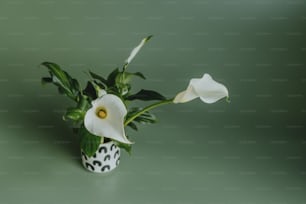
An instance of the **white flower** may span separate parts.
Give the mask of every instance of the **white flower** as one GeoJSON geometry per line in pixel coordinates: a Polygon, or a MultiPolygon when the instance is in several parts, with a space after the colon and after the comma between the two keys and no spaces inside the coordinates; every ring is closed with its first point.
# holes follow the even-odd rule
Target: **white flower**
{"type": "Polygon", "coordinates": [[[101,97],[107,94],[107,92],[105,90],[98,87],[98,92],[97,90],[98,94],[97,92],[98,97],[101,97]]]}
{"type": "Polygon", "coordinates": [[[181,92],[177,94],[173,101],[175,103],[184,103],[192,100],[198,97],[200,97],[201,100],[206,103],[213,103],[224,97],[228,97],[228,91],[226,87],[222,84],[215,81],[212,78],[209,74],[204,74],[202,78],[197,78],[191,79],[188,86],[186,90],[181,92]]]}
{"type": "Polygon", "coordinates": [[[92,102],[92,107],[86,113],[84,121],[84,125],[89,132],[95,135],[108,138],[113,139],[122,143],[131,144],[131,142],[127,138],[125,134],[124,125],[124,119],[127,113],[126,107],[122,101],[118,96],[111,94],[104,94],[103,96],[98,98],[92,102]]]}
{"type": "Polygon", "coordinates": [[[129,64],[136,55],[140,50],[143,46],[152,36],[147,36],[149,37],[144,38],[137,47],[134,48],[131,52],[129,56],[125,61],[126,65],[129,64]]]}

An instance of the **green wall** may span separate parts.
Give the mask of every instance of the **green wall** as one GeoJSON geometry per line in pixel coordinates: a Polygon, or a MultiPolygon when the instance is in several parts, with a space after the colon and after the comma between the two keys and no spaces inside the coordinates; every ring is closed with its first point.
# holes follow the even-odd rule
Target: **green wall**
{"type": "Polygon", "coordinates": [[[152,1],[146,0],[133,1],[37,0],[0,0],[0,159],[0,204],[23,203],[40,204],[63,203],[128,203],[155,204],[160,203],[259,204],[301,204],[306,202],[306,152],[305,123],[306,107],[305,100],[306,66],[306,0],[217,0],[213,1],[195,0],[152,1]],[[120,167],[106,176],[88,173],[81,165],[78,145],[68,125],[61,120],[64,109],[72,103],[58,94],[53,86],[41,86],[40,78],[47,75],[47,70],[38,66],[42,61],[51,61],[60,64],[72,75],[85,83],[87,76],[84,72],[90,69],[101,74],[108,74],[114,67],[121,66],[132,48],[144,37],[151,34],[155,35],[128,68],[132,71],[142,71],[147,77],[147,81],[135,80],[135,91],[141,87],[157,90],[169,97],[186,88],[190,78],[200,77],[205,73],[210,73],[216,80],[225,84],[230,92],[231,104],[224,100],[212,105],[204,104],[199,100],[184,104],[163,107],[155,111],[160,121],[156,125],[142,126],[138,132],[127,131],[135,143],[131,157],[123,153],[120,167]]]}

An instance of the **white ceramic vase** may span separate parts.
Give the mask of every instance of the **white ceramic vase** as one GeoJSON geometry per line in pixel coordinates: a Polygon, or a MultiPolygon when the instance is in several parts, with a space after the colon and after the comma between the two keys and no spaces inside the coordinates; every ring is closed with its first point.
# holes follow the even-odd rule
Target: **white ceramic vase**
{"type": "Polygon", "coordinates": [[[111,171],[116,168],[119,164],[120,160],[120,148],[115,145],[112,141],[109,142],[101,144],[95,154],[91,157],[87,156],[83,151],[81,151],[82,157],[82,162],[84,167],[88,170],[92,172],[99,173],[105,173],[111,171]]]}

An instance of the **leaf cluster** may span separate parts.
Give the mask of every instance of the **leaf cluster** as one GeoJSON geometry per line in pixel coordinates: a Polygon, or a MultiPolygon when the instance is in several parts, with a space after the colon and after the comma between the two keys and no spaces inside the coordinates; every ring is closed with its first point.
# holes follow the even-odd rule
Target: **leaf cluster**
{"type": "MultiPolygon", "coordinates": [[[[81,149],[89,156],[94,154],[101,142],[101,137],[95,136],[88,132],[83,123],[86,112],[91,107],[91,102],[99,97],[102,90],[120,97],[126,106],[131,102],[136,100],[147,101],[159,100],[161,101],[167,99],[162,95],[155,91],[142,89],[137,92],[133,93],[131,82],[134,77],[137,77],[141,79],[147,79],[141,72],[127,72],[126,69],[129,62],[125,63],[121,71],[119,68],[114,69],[106,78],[89,70],[89,76],[90,78],[87,82],[86,86],[83,90],[78,81],[72,77],[57,64],[50,62],[43,62],[41,65],[47,68],[49,73],[49,77],[42,77],[42,84],[54,84],[57,88],[59,93],[64,95],[71,99],[75,102],[75,106],[67,108],[66,112],[63,117],[64,120],[72,121],[80,128],[75,128],[76,132],[79,136],[81,149]]],[[[148,124],[156,122],[156,117],[151,113],[140,108],[135,107],[129,109],[127,114],[125,120],[129,121],[126,125],[135,130],[138,130],[138,124],[148,124]]],[[[145,38],[139,46],[133,49],[129,58],[131,60],[137,53],[143,44],[149,40],[152,36],[145,38]]],[[[115,141],[118,146],[126,150],[130,153],[132,146],[115,141]]]]}

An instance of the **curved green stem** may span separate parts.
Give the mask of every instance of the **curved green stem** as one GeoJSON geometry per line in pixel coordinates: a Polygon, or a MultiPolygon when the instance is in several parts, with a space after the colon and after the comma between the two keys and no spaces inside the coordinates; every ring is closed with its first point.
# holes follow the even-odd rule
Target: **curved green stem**
{"type": "Polygon", "coordinates": [[[169,99],[155,103],[150,105],[146,107],[140,111],[131,116],[128,120],[125,121],[124,125],[126,126],[136,118],[147,111],[148,111],[157,107],[159,107],[159,106],[168,104],[173,103],[173,98],[171,99],[169,99]]]}

